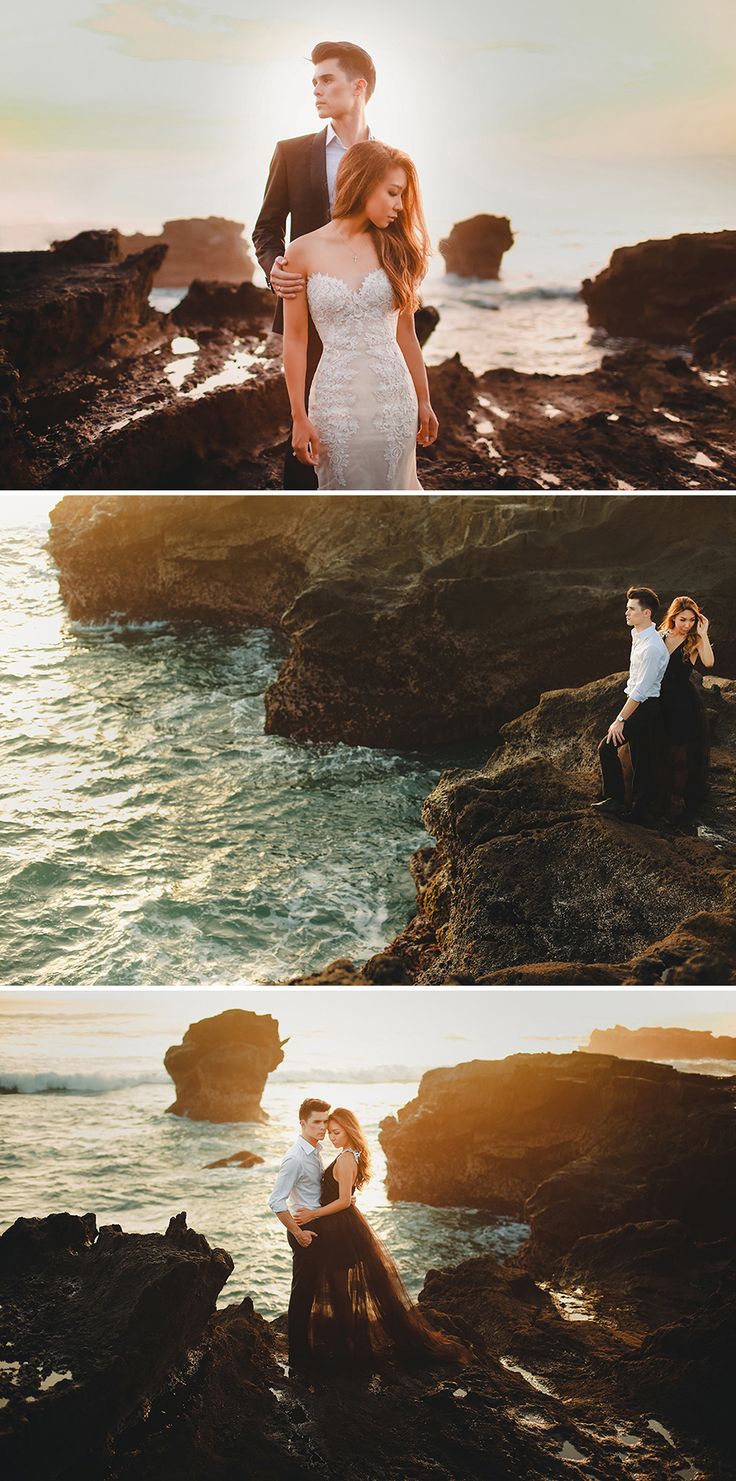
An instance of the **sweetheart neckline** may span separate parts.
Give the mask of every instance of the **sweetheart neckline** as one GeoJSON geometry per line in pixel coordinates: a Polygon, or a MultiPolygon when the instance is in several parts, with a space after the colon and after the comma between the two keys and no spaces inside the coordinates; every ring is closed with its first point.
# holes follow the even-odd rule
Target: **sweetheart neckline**
{"type": "Polygon", "coordinates": [[[341,283],[351,295],[355,296],[361,292],[366,282],[373,276],[378,273],[385,273],[385,269],[379,266],[364,276],[357,288],[352,288],[347,281],[336,275],[319,271],[312,273],[308,275],[308,282],[315,278],[319,277],[329,279],[335,282],[341,283]]]}

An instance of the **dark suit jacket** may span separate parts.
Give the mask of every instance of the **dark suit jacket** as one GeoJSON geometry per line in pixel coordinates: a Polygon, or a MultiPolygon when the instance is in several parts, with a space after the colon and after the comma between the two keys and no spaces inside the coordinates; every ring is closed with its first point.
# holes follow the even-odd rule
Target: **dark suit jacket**
{"type": "MultiPolygon", "coordinates": [[[[330,221],[330,213],[325,154],[327,127],[318,133],[278,142],[272,160],[262,206],[253,231],[253,243],[258,261],[270,283],[270,272],[276,257],[284,253],[286,244],[286,222],[291,217],[289,241],[316,230],[330,221]]],[[[279,297],[272,328],[279,333],[283,333],[283,305],[279,297]]]]}

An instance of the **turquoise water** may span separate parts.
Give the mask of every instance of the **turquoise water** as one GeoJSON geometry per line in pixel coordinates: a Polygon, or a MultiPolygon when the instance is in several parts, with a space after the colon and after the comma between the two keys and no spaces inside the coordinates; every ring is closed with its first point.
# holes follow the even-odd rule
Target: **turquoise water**
{"type": "Polygon", "coordinates": [[[274,678],[288,647],[281,635],[260,629],[229,636],[199,625],[176,630],[163,622],[128,628],[121,619],[93,627],[67,621],[59,599],[54,567],[45,550],[46,519],[31,516],[4,529],[0,602],[0,766],[4,861],[0,906],[4,927],[2,982],[7,985],[237,983],[281,981],[314,970],[341,955],[361,960],[383,947],[411,916],[414,900],[408,857],[427,837],[420,820],[421,805],[444,766],[463,758],[456,753],[428,754],[335,745],[307,745],[264,734],[264,689],[274,678]]]}

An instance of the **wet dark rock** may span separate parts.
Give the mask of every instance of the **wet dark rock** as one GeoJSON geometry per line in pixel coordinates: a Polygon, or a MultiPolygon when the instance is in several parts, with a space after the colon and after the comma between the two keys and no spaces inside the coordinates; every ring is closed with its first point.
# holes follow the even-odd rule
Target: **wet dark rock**
{"type": "Polygon", "coordinates": [[[0,1410],[0,1462],[7,1481],[46,1481],[71,1474],[101,1453],[111,1433],[153,1391],[199,1337],[234,1264],[224,1250],[211,1249],[204,1237],[188,1229],[184,1213],[171,1220],[166,1234],[125,1234],[118,1225],[103,1226],[98,1232],[94,1215],[60,1214],[45,1219],[19,1220],[0,1238],[0,1326],[4,1359],[20,1365],[0,1376],[5,1403],[0,1410]]]}
{"type": "Polygon", "coordinates": [[[513,246],[514,238],[508,217],[488,214],[480,214],[455,224],[448,238],[440,240],[439,249],[445,260],[445,272],[468,278],[498,279],[504,253],[513,246]]]}
{"type": "Polygon", "coordinates": [[[436,307],[422,304],[414,313],[415,328],[420,345],[424,346],[439,323],[440,315],[436,307]]]}
{"type": "Polygon", "coordinates": [[[732,297],[708,310],[697,318],[691,328],[690,335],[693,353],[696,363],[702,367],[715,368],[736,366],[736,298],[732,297]]]}
{"type": "Polygon", "coordinates": [[[681,1060],[714,1059],[736,1059],[736,1037],[714,1035],[711,1031],[682,1028],[640,1028],[633,1030],[617,1024],[614,1028],[593,1030],[584,1051],[613,1054],[621,1058],[681,1060]]]}
{"type": "Polygon", "coordinates": [[[720,303],[732,293],[736,274],[736,231],[725,230],[712,233],[684,233],[616,249],[612,254],[609,265],[593,279],[585,279],[581,289],[591,323],[618,335],[632,336],[662,344],[687,344],[691,326],[700,314],[720,303]]]}
{"type": "Polygon", "coordinates": [[[211,1169],[230,1166],[236,1166],[244,1170],[248,1170],[254,1166],[264,1163],[264,1158],[247,1149],[229,1155],[205,1165],[207,1169],[211,1169]]]}
{"type": "Polygon", "coordinates": [[[190,1025],[181,1044],[168,1048],[163,1062],[176,1087],[176,1101],[167,1111],[196,1120],[218,1122],[267,1120],[260,1103],[268,1074],[282,1062],[284,1056],[276,1022],[271,1016],[240,1009],[231,1009],[190,1025]]]}
{"type": "Polygon", "coordinates": [[[107,233],[84,233],[52,251],[0,253],[0,346],[20,373],[23,390],[75,367],[123,332],[140,328],[154,317],[148,303],[153,277],[166,249],[157,246],[121,262],[117,256],[117,233],[107,233]]]}
{"type": "MultiPolygon", "coordinates": [[[[215,216],[204,218],[185,218],[166,221],[159,235],[136,233],[119,238],[122,254],[129,255],[163,243],[168,250],[155,279],[156,287],[183,287],[196,278],[241,284],[252,279],[255,269],[255,263],[243,234],[245,228],[243,223],[215,216]]],[[[273,306],[273,298],[269,292],[268,297],[273,306]]]]}
{"type": "Polygon", "coordinates": [[[203,326],[232,325],[247,333],[265,332],[270,326],[273,315],[273,296],[268,290],[257,288],[250,282],[232,283],[194,278],[186,295],[171,313],[172,322],[190,329],[197,329],[203,326]]]}

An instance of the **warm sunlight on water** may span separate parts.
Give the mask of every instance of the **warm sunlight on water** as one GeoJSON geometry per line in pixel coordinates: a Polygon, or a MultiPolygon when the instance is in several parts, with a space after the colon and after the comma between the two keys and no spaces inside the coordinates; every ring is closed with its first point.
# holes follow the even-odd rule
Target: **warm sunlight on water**
{"type": "Polygon", "coordinates": [[[178,631],[163,621],[127,628],[120,617],[92,628],[66,621],[44,540],[49,497],[5,499],[0,604],[0,683],[5,721],[0,747],[7,858],[0,898],[6,933],[2,981],[10,985],[282,981],[344,955],[363,959],[386,944],[412,912],[414,892],[407,862],[413,850],[428,839],[419,819],[423,800],[445,764],[456,764],[467,752],[408,753],[340,745],[303,745],[264,733],[263,695],[288,649],[282,636],[258,629],[225,636],[197,625],[178,631]]]}

